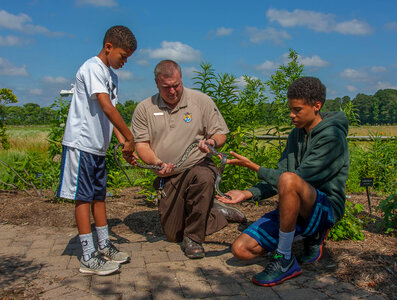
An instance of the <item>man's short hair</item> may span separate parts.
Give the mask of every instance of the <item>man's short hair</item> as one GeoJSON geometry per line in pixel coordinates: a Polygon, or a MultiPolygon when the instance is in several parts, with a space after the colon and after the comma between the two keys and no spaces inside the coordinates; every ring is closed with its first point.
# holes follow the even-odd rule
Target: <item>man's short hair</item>
{"type": "Polygon", "coordinates": [[[135,51],[137,47],[137,43],[136,39],[134,35],[129,28],[126,27],[121,25],[117,25],[108,29],[105,35],[103,42],[103,47],[104,47],[106,43],[110,43],[114,46],[113,47],[131,51],[135,51]]]}
{"type": "Polygon", "coordinates": [[[288,88],[287,95],[288,99],[302,99],[307,103],[313,105],[319,100],[323,106],[326,96],[326,88],[321,82],[318,78],[312,77],[301,77],[293,82],[288,88]]]}
{"type": "Polygon", "coordinates": [[[180,67],[175,61],[171,60],[161,60],[156,66],[154,70],[155,79],[158,79],[158,77],[160,74],[164,76],[165,77],[171,77],[174,73],[175,70],[177,70],[182,78],[182,72],[180,67]]]}

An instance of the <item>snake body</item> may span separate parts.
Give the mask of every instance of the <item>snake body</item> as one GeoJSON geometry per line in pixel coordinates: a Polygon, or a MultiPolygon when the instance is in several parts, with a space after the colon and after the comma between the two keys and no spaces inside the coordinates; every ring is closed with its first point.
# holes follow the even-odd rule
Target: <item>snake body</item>
{"type": "MultiPolygon", "coordinates": [[[[221,156],[221,164],[215,182],[215,189],[218,195],[225,197],[230,199],[230,196],[226,195],[220,191],[219,185],[222,179],[222,175],[226,164],[227,157],[227,153],[220,152],[215,148],[207,144],[208,148],[209,148],[212,155],[221,156]]],[[[180,160],[175,164],[175,169],[182,165],[187,158],[189,154],[192,150],[198,146],[198,143],[193,143],[187,147],[180,160]]],[[[129,178],[121,164],[119,162],[117,156],[117,151],[120,146],[122,146],[122,143],[118,143],[115,147],[114,152],[114,158],[117,164],[127,178],[130,184],[132,184],[129,178]]],[[[148,165],[137,162],[137,166],[141,168],[147,169],[160,170],[163,168],[157,165],[148,165]]]]}

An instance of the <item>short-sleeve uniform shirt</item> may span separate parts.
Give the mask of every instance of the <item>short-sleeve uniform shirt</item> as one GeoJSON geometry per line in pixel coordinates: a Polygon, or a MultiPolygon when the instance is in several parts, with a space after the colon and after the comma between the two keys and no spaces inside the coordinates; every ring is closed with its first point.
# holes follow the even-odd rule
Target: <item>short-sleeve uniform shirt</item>
{"type": "MultiPolygon", "coordinates": [[[[208,96],[198,91],[184,88],[181,99],[175,108],[170,109],[158,93],[153,96],[144,100],[138,104],[133,114],[131,128],[134,134],[135,142],[149,142],[151,148],[159,159],[166,163],[177,163],[181,158],[189,145],[203,139],[207,139],[216,134],[227,134],[229,130],[223,118],[212,99],[208,96]]],[[[198,148],[193,148],[185,162],[170,175],[180,173],[196,164],[196,163],[207,155],[201,152],[198,148]]]]}
{"type": "Polygon", "coordinates": [[[64,135],[62,144],[71,147],[90,153],[101,156],[105,156],[110,142],[113,129],[113,126],[104,112],[96,96],[97,93],[108,93],[113,106],[116,106],[118,99],[118,81],[117,76],[110,68],[105,65],[99,57],[96,56],[89,59],[81,66],[76,75],[75,89],[70,106],[64,135]]]}

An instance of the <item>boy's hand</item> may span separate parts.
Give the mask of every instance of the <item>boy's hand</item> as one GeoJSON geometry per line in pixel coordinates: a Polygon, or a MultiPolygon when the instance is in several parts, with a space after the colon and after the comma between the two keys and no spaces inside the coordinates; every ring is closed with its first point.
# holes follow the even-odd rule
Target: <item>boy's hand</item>
{"type": "Polygon", "coordinates": [[[122,149],[122,153],[125,160],[129,163],[133,165],[136,165],[137,158],[136,154],[134,154],[135,149],[133,140],[129,141],[125,141],[122,149]]]}
{"type": "Polygon", "coordinates": [[[254,163],[247,158],[232,151],[230,151],[230,154],[236,158],[234,159],[228,159],[226,163],[240,166],[248,168],[256,172],[258,172],[260,166],[254,163]]]}

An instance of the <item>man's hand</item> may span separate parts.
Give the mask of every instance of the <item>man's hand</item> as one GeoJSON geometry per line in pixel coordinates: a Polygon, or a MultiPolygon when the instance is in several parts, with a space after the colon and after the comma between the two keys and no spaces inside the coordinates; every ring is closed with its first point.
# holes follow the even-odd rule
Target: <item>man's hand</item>
{"type": "Polygon", "coordinates": [[[159,175],[167,175],[171,173],[175,168],[175,165],[173,163],[169,163],[167,164],[160,161],[160,162],[155,165],[163,166],[162,167],[162,169],[155,172],[159,175]]]}
{"type": "Polygon", "coordinates": [[[216,197],[218,200],[224,203],[229,204],[235,204],[243,201],[252,197],[253,195],[249,191],[243,190],[232,190],[225,193],[225,195],[227,195],[231,197],[231,199],[229,199],[226,197],[222,197],[218,195],[216,197]]]}
{"type": "Polygon", "coordinates": [[[230,151],[230,154],[236,158],[234,159],[228,159],[226,163],[240,166],[248,168],[256,172],[258,172],[260,166],[254,163],[247,158],[232,151],[230,151]]]}
{"type": "Polygon", "coordinates": [[[214,139],[211,138],[206,140],[204,139],[199,141],[198,146],[199,150],[204,153],[210,153],[210,150],[208,146],[206,145],[210,145],[215,148],[216,148],[216,143],[214,139]]]}

